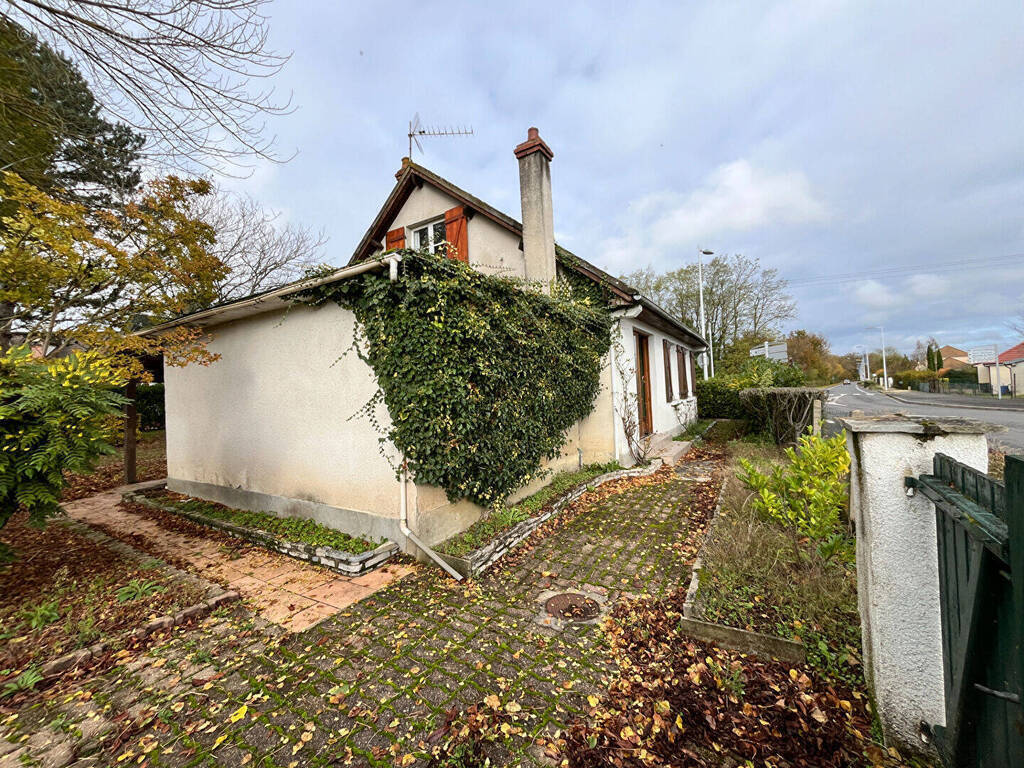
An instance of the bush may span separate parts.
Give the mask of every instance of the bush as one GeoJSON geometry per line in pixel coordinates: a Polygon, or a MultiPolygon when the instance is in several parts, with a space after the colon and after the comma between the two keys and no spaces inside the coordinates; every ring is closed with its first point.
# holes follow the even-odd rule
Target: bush
{"type": "Polygon", "coordinates": [[[733,386],[728,379],[718,378],[713,378],[706,381],[697,381],[695,391],[697,399],[698,417],[704,419],[710,418],[747,419],[747,413],[739,397],[739,389],[733,386]]]}
{"type": "Polygon", "coordinates": [[[813,418],[813,405],[815,401],[825,402],[828,396],[823,390],[804,387],[773,387],[771,388],[745,389],[739,393],[739,399],[750,415],[751,421],[769,433],[776,444],[794,443],[805,433],[813,418]]]}
{"type": "Polygon", "coordinates": [[[739,460],[743,471],[737,475],[739,480],[755,493],[751,506],[765,518],[789,530],[793,539],[795,552],[800,555],[799,538],[806,536],[816,543],[818,553],[826,562],[836,555],[847,557],[851,551],[841,515],[846,506],[847,482],[850,460],[846,447],[845,431],[835,436],[827,439],[811,435],[802,436],[797,447],[785,450],[788,464],[775,466],[767,473],[759,471],[755,465],[744,459],[739,460]]]}
{"type": "Polygon", "coordinates": [[[932,370],[924,370],[920,371],[912,370],[905,370],[892,373],[893,383],[896,388],[916,387],[918,383],[937,381],[938,376],[937,372],[932,370]]]}
{"type": "Polygon", "coordinates": [[[139,421],[139,429],[144,431],[163,430],[165,426],[164,384],[141,384],[137,386],[136,405],[139,421]]]}
{"type": "Polygon", "coordinates": [[[63,472],[85,473],[91,470],[97,457],[115,451],[108,442],[125,399],[110,388],[120,383],[108,364],[93,353],[85,352],[50,362],[33,360],[28,347],[14,347],[0,358],[0,528],[19,507],[27,510],[33,523],[41,524],[59,511],[59,502],[64,484],[63,472]]]}

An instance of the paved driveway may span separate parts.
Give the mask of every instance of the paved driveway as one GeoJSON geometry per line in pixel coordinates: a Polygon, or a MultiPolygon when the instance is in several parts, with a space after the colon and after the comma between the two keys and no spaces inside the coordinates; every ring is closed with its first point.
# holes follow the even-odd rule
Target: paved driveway
{"type": "MultiPolygon", "coordinates": [[[[107,738],[91,765],[136,764],[141,760],[155,766],[423,765],[427,737],[443,723],[447,712],[490,700],[514,713],[506,742],[493,754],[496,764],[541,764],[549,735],[584,707],[587,695],[599,692],[609,664],[600,631],[594,625],[572,625],[559,629],[541,622],[543,596],[562,590],[583,592],[608,602],[623,594],[664,594],[689,578],[689,563],[703,535],[704,522],[690,523],[687,501],[694,483],[666,469],[660,474],[613,496],[607,486],[585,497],[533,541],[480,580],[458,584],[434,569],[422,569],[299,634],[282,634],[267,623],[241,612],[209,619],[200,630],[176,635],[168,642],[90,682],[70,697],[27,714],[12,724],[14,737],[34,731],[64,710],[70,720],[114,724],[119,738],[107,738]]],[[[75,740],[76,750],[98,748],[75,740]]]]}

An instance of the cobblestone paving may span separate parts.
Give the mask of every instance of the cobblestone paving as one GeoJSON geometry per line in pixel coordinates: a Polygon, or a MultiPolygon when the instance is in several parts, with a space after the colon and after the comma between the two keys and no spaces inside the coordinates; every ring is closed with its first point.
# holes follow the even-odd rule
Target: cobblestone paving
{"type": "Polygon", "coordinates": [[[238,608],[215,617],[47,704],[0,721],[9,741],[0,740],[0,767],[28,757],[78,759],[74,765],[231,766],[425,765],[426,738],[444,722],[446,714],[497,696],[521,729],[493,754],[492,763],[514,765],[544,764],[544,740],[585,706],[587,694],[598,693],[609,667],[599,627],[583,624],[558,631],[541,625],[539,594],[580,588],[607,596],[609,604],[622,594],[664,594],[689,578],[688,559],[703,532],[690,525],[687,516],[688,481],[666,470],[657,482],[595,501],[585,496],[580,504],[493,571],[475,582],[458,584],[435,570],[422,569],[300,634],[287,634],[238,608]],[[56,719],[58,727],[42,727],[56,719]]]}

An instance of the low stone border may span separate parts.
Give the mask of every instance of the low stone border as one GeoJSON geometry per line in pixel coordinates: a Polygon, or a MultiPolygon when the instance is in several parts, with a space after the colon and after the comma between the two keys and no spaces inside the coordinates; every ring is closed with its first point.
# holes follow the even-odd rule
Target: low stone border
{"type": "Polygon", "coordinates": [[[692,618],[694,614],[698,612],[697,600],[704,553],[712,536],[715,525],[720,513],[722,499],[729,477],[725,476],[720,487],[717,500],[702,543],[691,569],[691,577],[683,607],[684,618],[692,618]]]}
{"type": "Polygon", "coordinates": [[[707,433],[718,423],[719,419],[715,418],[711,418],[708,426],[703,429],[700,433],[693,438],[692,442],[702,441],[707,433]]]}
{"type": "Polygon", "coordinates": [[[158,631],[168,630],[191,619],[205,616],[217,607],[238,601],[241,597],[237,591],[227,591],[196,604],[185,608],[172,615],[166,615],[150,620],[145,624],[108,642],[100,642],[86,648],[63,655],[44,664],[40,669],[40,673],[45,677],[57,675],[69,669],[87,663],[94,658],[99,656],[119,640],[141,640],[158,631]]]}
{"type": "Polygon", "coordinates": [[[804,664],[806,660],[805,648],[802,643],[714,623],[707,622],[691,618],[680,618],[678,627],[686,634],[699,640],[742,653],[772,657],[791,664],[804,664]]]}
{"type": "Polygon", "coordinates": [[[196,523],[214,528],[231,535],[299,560],[319,565],[347,576],[361,575],[382,565],[398,551],[398,544],[389,541],[368,552],[355,554],[324,546],[315,546],[305,543],[282,540],[261,531],[240,526],[181,509],[169,504],[163,504],[136,492],[129,492],[122,495],[124,500],[184,517],[196,523]]]}
{"type": "Polygon", "coordinates": [[[639,477],[651,475],[661,469],[663,462],[659,459],[653,459],[648,466],[614,471],[596,477],[569,490],[547,510],[510,528],[485,545],[463,557],[451,555],[435,550],[438,555],[464,577],[471,578],[481,574],[528,537],[545,522],[561,512],[563,508],[575,501],[589,489],[597,487],[610,481],[626,477],[639,477]]]}

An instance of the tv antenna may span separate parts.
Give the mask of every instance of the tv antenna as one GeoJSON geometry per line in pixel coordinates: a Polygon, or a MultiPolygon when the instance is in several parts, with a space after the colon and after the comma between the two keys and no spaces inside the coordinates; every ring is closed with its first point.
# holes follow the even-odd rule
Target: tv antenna
{"type": "Polygon", "coordinates": [[[409,131],[408,135],[409,143],[409,152],[408,157],[412,159],[413,143],[417,147],[422,154],[424,151],[418,137],[437,136],[469,136],[475,134],[472,127],[467,128],[463,127],[456,128],[452,127],[445,127],[441,128],[433,127],[425,127],[421,124],[419,115],[417,112],[413,119],[409,123],[409,131]]]}

